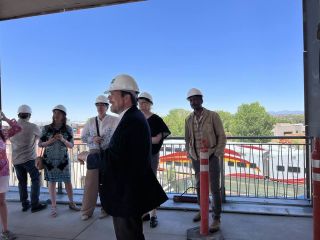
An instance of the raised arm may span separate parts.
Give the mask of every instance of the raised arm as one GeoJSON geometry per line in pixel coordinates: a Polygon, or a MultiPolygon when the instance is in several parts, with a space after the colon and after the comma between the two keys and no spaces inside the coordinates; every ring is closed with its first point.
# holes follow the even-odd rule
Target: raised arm
{"type": "Polygon", "coordinates": [[[22,130],[21,126],[17,123],[15,119],[11,119],[11,120],[7,118],[3,112],[1,112],[2,116],[2,119],[8,123],[10,127],[11,128],[3,130],[3,134],[5,139],[6,140],[11,137],[13,136],[22,130]]]}

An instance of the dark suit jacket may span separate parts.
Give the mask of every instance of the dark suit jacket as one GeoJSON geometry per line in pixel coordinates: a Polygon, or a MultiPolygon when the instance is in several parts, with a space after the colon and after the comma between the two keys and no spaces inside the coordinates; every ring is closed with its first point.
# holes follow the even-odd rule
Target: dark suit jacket
{"type": "MultiPolygon", "coordinates": [[[[138,110],[136,106],[133,106],[125,113],[113,135],[110,141],[109,148],[104,152],[100,172],[100,181],[99,192],[102,205],[106,212],[113,216],[124,217],[140,216],[145,213],[159,206],[168,199],[161,186],[151,170],[151,136],[148,124],[142,113],[138,110]]],[[[94,157],[92,154],[87,157],[94,157]]]]}

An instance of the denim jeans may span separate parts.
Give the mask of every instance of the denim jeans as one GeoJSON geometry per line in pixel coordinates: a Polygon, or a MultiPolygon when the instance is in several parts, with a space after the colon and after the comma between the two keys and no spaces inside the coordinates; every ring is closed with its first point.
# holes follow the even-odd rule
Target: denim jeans
{"type": "Polygon", "coordinates": [[[33,207],[37,206],[39,202],[40,186],[40,175],[39,171],[35,166],[35,160],[31,160],[24,163],[16,165],[14,165],[16,172],[17,177],[19,184],[18,183],[19,189],[20,200],[21,202],[23,207],[30,205],[30,203],[28,199],[27,182],[27,173],[28,173],[31,179],[31,206],[33,207]]]}
{"type": "MultiPolygon", "coordinates": [[[[213,212],[212,217],[215,219],[220,219],[221,211],[222,200],[221,195],[220,171],[220,159],[212,154],[209,158],[209,171],[210,189],[213,196],[211,197],[213,198],[212,205],[213,212]]],[[[192,162],[195,173],[196,183],[196,188],[197,192],[198,202],[199,204],[200,198],[200,161],[198,160],[192,159],[192,162]]]]}

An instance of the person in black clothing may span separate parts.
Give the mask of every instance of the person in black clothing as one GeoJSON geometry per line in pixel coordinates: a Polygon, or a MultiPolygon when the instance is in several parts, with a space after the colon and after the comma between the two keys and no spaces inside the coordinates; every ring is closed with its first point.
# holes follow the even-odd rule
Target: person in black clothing
{"type": "MultiPolygon", "coordinates": [[[[151,107],[153,104],[153,100],[151,95],[146,92],[142,92],[138,98],[139,108],[146,118],[148,122],[151,131],[152,149],[151,167],[156,177],[157,175],[157,171],[159,163],[159,152],[163,143],[164,139],[171,134],[170,130],[164,122],[162,118],[155,114],[151,112],[151,107]]],[[[156,214],[156,209],[153,209],[150,213],[148,213],[143,216],[143,220],[150,220],[150,227],[155,228],[158,224],[158,220],[156,214]],[[151,219],[150,217],[151,214],[151,219]]]]}
{"type": "MultiPolygon", "coordinates": [[[[117,240],[144,240],[142,220],[142,215],[147,212],[159,206],[168,199],[157,179],[153,173],[150,165],[151,159],[151,138],[150,129],[144,115],[137,109],[137,95],[139,91],[136,82],[131,76],[122,74],[116,77],[112,80],[108,93],[112,112],[119,114],[120,121],[110,141],[109,146],[103,153],[100,170],[100,183],[99,190],[102,207],[113,217],[113,223],[117,240]]],[[[94,154],[88,154],[87,161],[92,157],[98,157],[94,154]]],[[[85,154],[80,158],[86,158],[85,154]]]]}

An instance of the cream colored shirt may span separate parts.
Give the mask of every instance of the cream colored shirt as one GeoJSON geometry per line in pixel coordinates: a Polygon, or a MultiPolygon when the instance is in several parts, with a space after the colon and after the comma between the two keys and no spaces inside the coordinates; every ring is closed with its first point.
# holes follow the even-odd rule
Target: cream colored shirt
{"type": "Polygon", "coordinates": [[[39,138],[41,136],[41,132],[39,127],[35,124],[31,123],[27,120],[23,119],[20,119],[16,122],[22,127],[22,131],[18,133],[12,137],[10,139],[12,146],[12,163],[15,165],[24,163],[30,160],[35,160],[36,156],[37,158],[36,151],[36,142],[39,138]]]}
{"type": "MultiPolygon", "coordinates": [[[[102,141],[100,145],[102,149],[106,149],[108,146],[111,138],[119,122],[119,118],[114,116],[109,115],[107,114],[101,121],[98,116],[98,122],[100,137],[102,137],[102,141]]],[[[95,149],[99,149],[99,145],[93,142],[94,137],[98,136],[97,132],[96,123],[96,117],[93,117],[88,120],[83,129],[81,134],[81,138],[83,142],[87,144],[90,150],[95,149]]]]}

